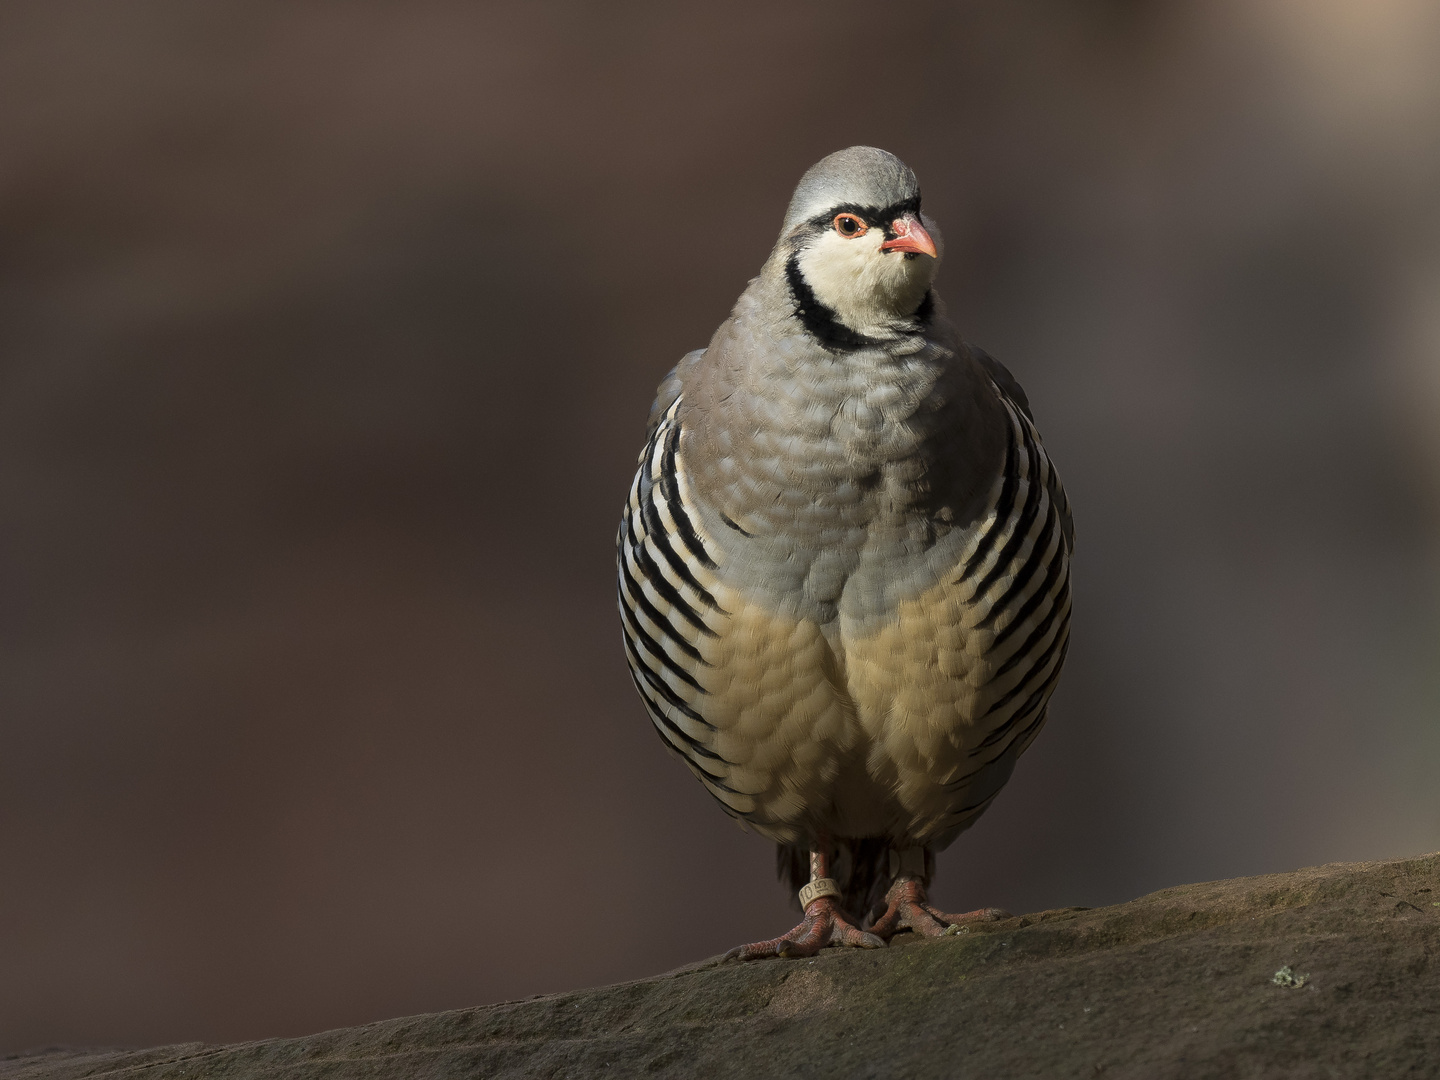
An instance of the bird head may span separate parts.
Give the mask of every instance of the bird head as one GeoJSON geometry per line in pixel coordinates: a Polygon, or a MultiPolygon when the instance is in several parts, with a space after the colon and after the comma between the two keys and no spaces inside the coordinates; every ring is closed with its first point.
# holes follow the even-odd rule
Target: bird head
{"type": "Polygon", "coordinates": [[[829,155],[807,171],[796,189],[785,217],[780,246],[786,257],[786,271],[798,316],[823,339],[828,324],[831,340],[884,338],[912,329],[929,291],[941,258],[942,244],[936,224],[920,213],[920,192],[914,173],[895,156],[877,148],[855,146],[829,155]]]}

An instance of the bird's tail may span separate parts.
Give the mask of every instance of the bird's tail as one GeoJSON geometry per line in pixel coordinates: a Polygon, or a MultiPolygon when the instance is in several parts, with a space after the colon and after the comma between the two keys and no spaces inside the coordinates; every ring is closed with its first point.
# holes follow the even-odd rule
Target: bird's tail
{"type": "MultiPolygon", "coordinates": [[[[884,897],[894,880],[890,856],[894,842],[884,836],[836,841],[830,852],[830,875],[842,891],[841,908],[854,919],[872,922],[884,911],[884,897]]],[[[777,875],[792,891],[792,905],[800,906],[796,892],[810,881],[809,847],[802,844],[777,844],[777,875]]],[[[926,879],[933,873],[933,855],[926,849],[926,879]]]]}

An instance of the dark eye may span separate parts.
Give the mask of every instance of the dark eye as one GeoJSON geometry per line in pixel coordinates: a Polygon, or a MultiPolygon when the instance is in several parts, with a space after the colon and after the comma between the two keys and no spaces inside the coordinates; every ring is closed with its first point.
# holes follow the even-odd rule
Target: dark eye
{"type": "Polygon", "coordinates": [[[866,232],[868,227],[858,216],[848,213],[841,213],[833,219],[833,228],[841,235],[848,238],[853,238],[861,235],[866,232]]]}

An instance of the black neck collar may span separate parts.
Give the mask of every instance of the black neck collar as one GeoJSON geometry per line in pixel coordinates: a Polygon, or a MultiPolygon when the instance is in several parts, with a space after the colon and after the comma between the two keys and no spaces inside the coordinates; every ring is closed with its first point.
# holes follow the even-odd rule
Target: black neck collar
{"type": "MultiPolygon", "coordinates": [[[[797,252],[791,255],[785,265],[785,274],[794,306],[794,313],[810,335],[829,351],[848,351],[866,347],[881,347],[884,342],[861,334],[842,323],[833,309],[819,301],[801,271],[797,252]]],[[[928,291],[912,317],[921,328],[928,324],[934,307],[933,290],[928,291]]]]}

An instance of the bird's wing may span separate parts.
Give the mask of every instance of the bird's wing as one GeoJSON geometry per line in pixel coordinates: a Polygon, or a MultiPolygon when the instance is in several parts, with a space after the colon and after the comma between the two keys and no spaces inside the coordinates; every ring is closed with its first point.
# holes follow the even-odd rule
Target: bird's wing
{"type": "Polygon", "coordinates": [[[970,344],[969,349],[1006,398],[1015,405],[1033,422],[1033,418],[1027,396],[1023,389],[1006,366],[982,349],[970,344]]]}
{"type": "Polygon", "coordinates": [[[735,765],[714,748],[717,725],[709,714],[712,703],[708,672],[715,667],[714,645],[730,614],[716,598],[717,564],[681,490],[684,481],[678,459],[680,436],[679,412],[684,374],[702,352],[689,353],[661,383],[648,434],[623,513],[617,540],[618,597],[626,652],[633,680],[666,747],[680,755],[710,792],[732,816],[745,816],[754,802],[730,783],[735,765]]]}
{"type": "MultiPolygon", "coordinates": [[[[742,819],[771,839],[796,840],[809,786],[823,779],[825,769],[816,770],[812,755],[791,752],[811,740],[823,749],[847,731],[846,705],[835,686],[835,665],[820,625],[780,613],[729,580],[726,551],[707,528],[687,468],[681,417],[686,391],[676,394],[653,426],[630,489],[617,540],[618,597],[626,653],[634,683],[664,744],[681,757],[728,814],[742,819]]],[[[727,522],[727,532],[748,536],[737,523],[727,522]]]]}
{"type": "MultiPolygon", "coordinates": [[[[982,349],[970,344],[969,349],[993,382],[1002,399],[1017,408],[1033,426],[1034,418],[1025,391],[1006,366],[982,349]]],[[[1052,470],[1049,485],[1049,494],[1059,513],[1063,533],[1071,551],[1074,546],[1074,530],[1071,510],[1068,498],[1056,475],[1052,470]]]]}
{"type": "Polygon", "coordinates": [[[652,405],[648,419],[646,433],[647,440],[652,436],[666,413],[682,393],[685,376],[704,355],[706,350],[702,348],[687,353],[664,377],[658,387],[655,401],[652,405]]]}

